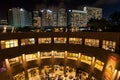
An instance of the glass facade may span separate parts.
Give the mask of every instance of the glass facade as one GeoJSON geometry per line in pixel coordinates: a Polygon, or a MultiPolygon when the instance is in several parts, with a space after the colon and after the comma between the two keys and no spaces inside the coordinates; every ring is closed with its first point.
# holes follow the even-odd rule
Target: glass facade
{"type": "Polygon", "coordinates": [[[25,39],[21,39],[21,46],[28,45],[35,44],[35,38],[29,38],[25,39]]]}
{"type": "Polygon", "coordinates": [[[38,43],[40,44],[44,43],[42,44],[50,44],[51,42],[51,38],[38,38],[38,43]]]}
{"type": "Polygon", "coordinates": [[[82,38],[76,38],[73,37],[69,38],[69,44],[82,44],[82,38]]]}
{"type": "Polygon", "coordinates": [[[116,43],[115,41],[111,41],[103,40],[102,48],[106,50],[115,51],[116,43]]]}
{"type": "Polygon", "coordinates": [[[19,46],[18,45],[18,40],[17,39],[13,39],[11,40],[2,40],[1,43],[1,49],[10,48],[19,46]]]}
{"type": "Polygon", "coordinates": [[[85,39],[85,45],[89,46],[98,47],[99,47],[99,40],[97,39],[85,39]]]}

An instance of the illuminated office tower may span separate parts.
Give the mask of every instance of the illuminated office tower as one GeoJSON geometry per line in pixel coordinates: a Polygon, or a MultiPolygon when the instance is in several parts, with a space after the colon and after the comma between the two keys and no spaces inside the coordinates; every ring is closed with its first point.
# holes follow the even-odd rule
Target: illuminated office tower
{"type": "Polygon", "coordinates": [[[85,7],[87,11],[87,16],[89,21],[91,18],[97,19],[101,19],[102,17],[102,8],[90,7],[85,7]]]}
{"type": "Polygon", "coordinates": [[[11,8],[13,9],[9,9],[8,14],[8,23],[13,26],[16,27],[21,27],[28,26],[32,26],[32,14],[24,9],[20,8],[11,8]]]}
{"type": "Polygon", "coordinates": [[[87,17],[87,12],[86,11],[76,10],[68,10],[72,12],[70,12],[71,14],[71,27],[85,27],[87,23],[87,19],[86,15],[87,17]]]}
{"type": "Polygon", "coordinates": [[[52,26],[52,11],[48,9],[43,9],[45,10],[41,10],[42,14],[42,26],[52,26]]]}
{"type": "Polygon", "coordinates": [[[51,26],[55,27],[58,26],[58,14],[57,16],[58,12],[57,9],[52,9],[53,11],[52,15],[53,19],[53,23],[52,21],[53,25],[51,26]]]}
{"type": "Polygon", "coordinates": [[[57,9],[52,10],[54,9],[43,9],[45,10],[41,10],[42,14],[42,26],[57,26],[57,9]]]}
{"type": "Polygon", "coordinates": [[[36,27],[41,27],[41,20],[42,14],[41,16],[39,11],[33,11],[33,26],[36,27]]]}
{"type": "Polygon", "coordinates": [[[58,26],[62,26],[63,27],[67,26],[67,14],[66,9],[62,8],[60,9],[58,9],[58,26]]]}
{"type": "Polygon", "coordinates": [[[68,23],[72,29],[86,28],[87,26],[88,21],[92,18],[97,19],[101,19],[102,17],[102,9],[101,8],[89,7],[84,7],[83,10],[69,10],[68,13],[69,14],[68,19],[68,23]]]}

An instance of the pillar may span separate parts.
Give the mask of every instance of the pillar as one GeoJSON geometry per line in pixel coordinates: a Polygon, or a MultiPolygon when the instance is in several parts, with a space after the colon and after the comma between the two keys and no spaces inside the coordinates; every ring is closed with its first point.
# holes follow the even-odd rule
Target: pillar
{"type": "Polygon", "coordinates": [[[52,68],[53,73],[54,71],[54,51],[52,51],[51,56],[52,68]]]}
{"type": "Polygon", "coordinates": [[[77,68],[79,68],[80,64],[81,57],[81,53],[78,54],[77,64],[77,68]]]}
{"type": "Polygon", "coordinates": [[[25,79],[28,80],[29,80],[28,75],[27,68],[26,55],[24,54],[22,54],[22,62],[25,73],[25,79]]]}
{"type": "Polygon", "coordinates": [[[117,75],[116,80],[119,80],[120,78],[120,71],[118,71],[117,75]]]}
{"type": "Polygon", "coordinates": [[[37,62],[39,69],[39,74],[41,74],[41,55],[39,51],[37,53],[37,62]]]}
{"type": "Polygon", "coordinates": [[[5,62],[8,74],[9,78],[9,80],[13,80],[12,70],[11,69],[10,64],[8,59],[5,59],[5,62]]]}
{"type": "Polygon", "coordinates": [[[65,51],[64,56],[64,74],[66,74],[66,70],[67,58],[67,51],[65,51]]]}

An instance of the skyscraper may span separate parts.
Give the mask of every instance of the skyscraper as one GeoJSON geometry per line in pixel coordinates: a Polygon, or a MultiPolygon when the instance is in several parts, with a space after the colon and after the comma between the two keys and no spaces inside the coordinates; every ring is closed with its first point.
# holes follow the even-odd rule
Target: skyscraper
{"type": "Polygon", "coordinates": [[[20,27],[28,26],[32,26],[32,14],[24,9],[22,8],[11,8],[13,9],[9,9],[8,14],[8,21],[9,25],[11,25],[15,27],[15,28],[20,27]]]}
{"type": "Polygon", "coordinates": [[[58,26],[64,26],[62,27],[67,26],[67,14],[66,9],[62,8],[58,9],[58,26]]]}
{"type": "Polygon", "coordinates": [[[38,11],[33,11],[33,26],[36,27],[40,28],[41,26],[41,19],[40,12],[38,11]]]}
{"type": "Polygon", "coordinates": [[[102,8],[90,7],[83,7],[87,10],[87,14],[88,20],[92,18],[97,19],[101,19],[102,17],[102,8]]]}
{"type": "Polygon", "coordinates": [[[76,31],[76,28],[78,30],[80,28],[86,28],[87,26],[88,21],[92,18],[95,19],[101,19],[102,17],[102,9],[101,8],[89,7],[84,7],[83,10],[70,10],[68,11],[69,15],[68,17],[69,17],[68,21],[69,20],[70,27],[76,31]]]}

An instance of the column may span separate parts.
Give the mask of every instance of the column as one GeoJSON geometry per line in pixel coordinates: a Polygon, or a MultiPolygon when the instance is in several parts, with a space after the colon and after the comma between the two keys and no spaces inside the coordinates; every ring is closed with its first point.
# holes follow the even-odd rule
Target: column
{"type": "Polygon", "coordinates": [[[92,60],[91,65],[91,67],[90,71],[93,72],[94,72],[95,61],[95,57],[93,57],[92,60]]]}
{"type": "Polygon", "coordinates": [[[10,64],[8,59],[5,59],[5,62],[8,74],[9,78],[9,80],[13,80],[12,70],[11,69],[10,64]]]}
{"type": "Polygon", "coordinates": [[[54,73],[54,51],[52,51],[51,56],[52,68],[52,69],[54,73]]]}
{"type": "Polygon", "coordinates": [[[115,69],[112,77],[112,80],[118,80],[116,79],[117,75],[117,69],[115,69]]]}
{"type": "Polygon", "coordinates": [[[25,73],[25,79],[28,80],[29,79],[28,76],[27,68],[26,55],[24,54],[22,54],[22,62],[25,73]]]}
{"type": "Polygon", "coordinates": [[[90,72],[88,78],[88,79],[92,79],[91,78],[94,72],[95,61],[95,57],[93,57],[92,60],[90,68],[90,72]]]}
{"type": "Polygon", "coordinates": [[[41,74],[41,55],[39,51],[37,52],[37,56],[38,60],[37,58],[37,62],[39,69],[39,74],[41,74]]]}
{"type": "Polygon", "coordinates": [[[81,57],[81,53],[78,54],[77,64],[77,68],[79,68],[81,61],[80,63],[81,57]]]}
{"type": "Polygon", "coordinates": [[[117,75],[116,80],[120,80],[120,71],[118,71],[117,75]]]}
{"type": "Polygon", "coordinates": [[[67,58],[67,51],[65,51],[64,56],[64,74],[66,74],[66,70],[67,58]]]}

